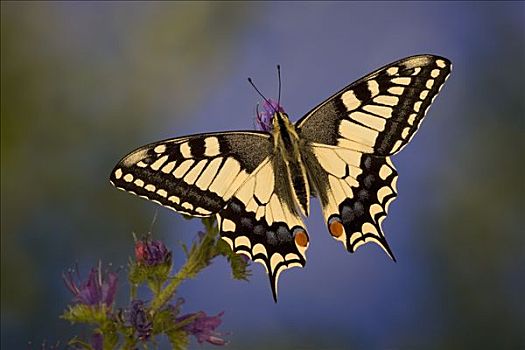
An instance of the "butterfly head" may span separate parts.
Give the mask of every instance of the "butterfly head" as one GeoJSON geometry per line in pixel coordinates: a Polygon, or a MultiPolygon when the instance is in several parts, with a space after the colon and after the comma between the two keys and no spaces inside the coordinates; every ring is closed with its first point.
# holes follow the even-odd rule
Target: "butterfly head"
{"type": "Polygon", "coordinates": [[[257,126],[260,130],[268,132],[272,132],[274,128],[274,124],[278,122],[278,118],[288,118],[283,108],[277,101],[270,99],[263,101],[262,107],[263,111],[257,110],[256,122],[257,126]]]}

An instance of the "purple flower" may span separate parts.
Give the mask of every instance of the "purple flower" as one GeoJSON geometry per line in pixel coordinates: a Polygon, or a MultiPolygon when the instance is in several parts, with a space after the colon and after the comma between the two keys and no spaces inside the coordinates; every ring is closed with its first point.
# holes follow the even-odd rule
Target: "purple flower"
{"type": "Polygon", "coordinates": [[[171,260],[172,256],[171,252],[167,249],[163,242],[156,240],[151,240],[148,239],[144,240],[140,240],[136,241],[135,246],[135,254],[137,262],[143,264],[147,266],[157,266],[162,264],[171,265],[171,260]]]}
{"type": "Polygon", "coordinates": [[[100,333],[93,333],[92,337],[91,338],[91,345],[94,350],[103,350],[103,335],[100,333]]]}
{"type": "Polygon", "coordinates": [[[273,125],[272,120],[276,112],[285,112],[282,106],[275,100],[269,99],[268,102],[266,101],[263,102],[263,111],[261,112],[257,111],[256,122],[258,128],[263,131],[270,132],[273,130],[273,125]]]}
{"type": "Polygon", "coordinates": [[[116,291],[118,279],[117,274],[113,272],[108,272],[103,275],[100,263],[98,268],[92,268],[87,280],[83,282],[80,281],[80,277],[78,271],[78,267],[63,274],[63,278],[66,286],[74,296],[74,301],[80,303],[91,306],[104,304],[109,307],[113,303],[116,291]],[[74,277],[73,272],[76,272],[76,282],[74,277]]]}
{"type": "Polygon", "coordinates": [[[205,313],[201,311],[201,312],[184,315],[176,319],[177,322],[181,322],[191,317],[195,317],[192,322],[184,326],[183,329],[189,334],[193,335],[199,343],[207,342],[216,345],[226,345],[226,340],[220,337],[224,334],[214,331],[222,322],[221,318],[225,312],[220,313],[215,316],[209,316],[205,313]]]}
{"type": "Polygon", "coordinates": [[[131,309],[129,315],[129,321],[136,332],[140,340],[147,340],[151,335],[153,326],[146,309],[144,302],[140,300],[134,300],[131,304],[131,309]]]}

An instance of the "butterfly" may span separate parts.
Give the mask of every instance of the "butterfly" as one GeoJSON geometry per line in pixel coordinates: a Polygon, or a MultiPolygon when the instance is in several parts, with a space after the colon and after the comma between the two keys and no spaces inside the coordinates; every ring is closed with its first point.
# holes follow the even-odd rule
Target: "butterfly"
{"type": "Polygon", "coordinates": [[[385,238],[381,226],[390,205],[397,195],[396,185],[398,174],[390,158],[408,144],[418,129],[428,109],[451,72],[451,63],[447,58],[431,55],[416,55],[393,62],[350,84],[318,105],[293,124],[282,107],[273,101],[266,104],[266,131],[233,131],[190,135],[152,143],[134,150],[119,161],[110,175],[110,182],[118,188],[147,199],[180,213],[197,217],[217,216],[221,238],[228,243],[233,251],[245,255],[264,266],[269,276],[273,298],[277,301],[277,284],[280,272],[295,266],[304,267],[310,239],[301,217],[309,216],[311,195],[320,200],[328,232],[351,253],[367,242],[377,243],[394,261],[394,256],[385,238]]]}

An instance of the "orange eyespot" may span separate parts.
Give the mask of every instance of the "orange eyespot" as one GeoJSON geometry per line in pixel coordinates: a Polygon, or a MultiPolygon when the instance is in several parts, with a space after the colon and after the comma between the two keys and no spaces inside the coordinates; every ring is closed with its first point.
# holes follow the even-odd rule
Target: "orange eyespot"
{"type": "Polygon", "coordinates": [[[329,231],[332,236],[336,238],[339,238],[344,232],[344,228],[339,218],[334,218],[329,221],[329,231]]]}
{"type": "Polygon", "coordinates": [[[296,230],[294,234],[294,239],[296,244],[301,247],[306,247],[309,241],[307,233],[303,230],[299,230],[301,229],[297,230],[296,230]]]}

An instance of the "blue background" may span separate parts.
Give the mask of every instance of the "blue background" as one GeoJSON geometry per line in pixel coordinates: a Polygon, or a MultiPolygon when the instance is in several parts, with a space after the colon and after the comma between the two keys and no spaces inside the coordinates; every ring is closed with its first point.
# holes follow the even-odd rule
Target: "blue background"
{"type": "MultiPolygon", "coordinates": [[[[226,262],[220,259],[178,291],[187,300],[184,311],[226,312],[221,330],[229,332],[230,349],[464,349],[525,348],[525,309],[523,301],[525,268],[524,237],[524,150],[525,6],[523,2],[420,2],[128,3],[1,3],[1,344],[4,349],[26,348],[27,341],[52,343],[86,331],[58,318],[71,298],[61,282],[61,272],[77,261],[84,272],[99,261],[125,267],[133,248],[132,231],[140,235],[149,231],[155,213],[159,214],[152,231],[172,248],[177,267],[184,261],[180,242],[190,243],[201,227],[200,220],[187,221],[170,211],[111,188],[107,176],[118,159],[132,149],[152,141],[199,132],[253,128],[257,95],[245,80],[250,75],[266,96],[277,97],[276,63],[282,66],[283,84],[282,104],[293,120],[347,84],[389,62],[418,53],[437,53],[453,61],[453,72],[413,142],[393,159],[400,175],[398,183],[399,196],[391,208],[383,229],[398,261],[393,264],[377,245],[367,245],[350,255],[327,232],[317,201],[313,200],[312,214],[306,221],[311,238],[306,268],[288,270],[280,276],[279,303],[274,305],[264,268],[256,263],[249,283],[232,280],[226,262]]],[[[127,304],[125,271],[120,272],[119,305],[127,304]]]]}

